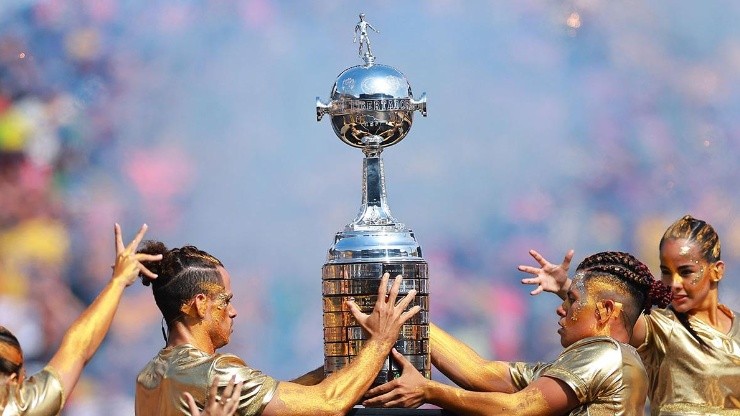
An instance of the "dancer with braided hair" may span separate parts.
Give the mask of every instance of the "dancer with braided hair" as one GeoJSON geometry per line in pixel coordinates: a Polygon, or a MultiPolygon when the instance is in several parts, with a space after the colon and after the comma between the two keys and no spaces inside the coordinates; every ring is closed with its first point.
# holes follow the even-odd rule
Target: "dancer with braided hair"
{"type": "Polygon", "coordinates": [[[605,252],[592,255],[581,263],[563,302],[556,312],[560,318],[558,331],[564,349],[554,362],[536,363],[486,361],[465,344],[433,325],[430,332],[432,364],[462,389],[425,379],[401,354],[394,352],[395,359],[401,363],[404,372],[400,378],[370,390],[364,406],[415,407],[428,402],[462,415],[642,415],[648,389],[646,371],[635,349],[628,344],[635,322],[643,312],[649,313],[653,304],[665,307],[670,297],[669,289],[654,279],[645,265],[627,253],[605,252]]]}
{"type": "MultiPolygon", "coordinates": [[[[714,228],[705,221],[686,215],[673,223],[664,233],[659,243],[661,280],[671,288],[673,300],[668,308],[659,310],[638,319],[629,343],[637,348],[646,368],[650,381],[649,400],[652,415],[713,415],[740,414],[740,328],[736,312],[719,303],[719,283],[724,275],[724,264],[720,256],[720,240],[714,228]]],[[[520,266],[519,270],[533,274],[534,278],[522,279],[523,284],[538,284],[532,295],[544,291],[556,293],[561,297],[571,284],[567,271],[574,252],[570,250],[560,265],[551,264],[533,249],[530,253],[541,267],[520,266]]]]}
{"type": "Polygon", "coordinates": [[[401,278],[397,276],[388,291],[389,275],[385,273],[380,280],[377,301],[370,315],[363,313],[354,301],[347,300],[347,307],[359,324],[367,331],[368,337],[363,347],[346,367],[324,378],[322,365],[319,374],[313,372],[292,381],[279,381],[249,366],[240,358],[232,354],[217,353],[218,349],[228,344],[237,312],[232,304],[231,277],[219,259],[193,246],[169,249],[161,242],[148,241],[139,252],[162,255],[161,262],[154,264],[144,263],[159,277],[151,283],[155,301],[163,315],[167,330],[164,335],[166,344],[138,375],[135,396],[136,416],[198,415],[202,408],[206,415],[223,415],[235,410],[235,415],[282,415],[342,415],[353,407],[372,383],[397,339],[402,324],[421,309],[418,305],[406,310],[416,294],[414,289],[398,300],[401,278]]]}

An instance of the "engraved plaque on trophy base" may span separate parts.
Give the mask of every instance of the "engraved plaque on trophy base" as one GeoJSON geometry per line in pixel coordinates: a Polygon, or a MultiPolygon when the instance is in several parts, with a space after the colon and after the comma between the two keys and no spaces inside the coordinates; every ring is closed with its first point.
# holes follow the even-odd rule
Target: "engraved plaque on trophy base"
{"type": "MultiPolygon", "coordinates": [[[[371,312],[376,301],[380,277],[385,273],[389,273],[392,278],[399,274],[403,276],[399,292],[399,298],[413,289],[418,293],[409,307],[417,305],[421,306],[421,311],[402,326],[399,337],[394,347],[400,352],[427,378],[431,378],[431,365],[429,353],[429,327],[428,323],[429,295],[427,271],[428,267],[425,261],[404,261],[383,263],[346,263],[338,264],[326,263],[322,269],[325,371],[327,375],[349,364],[363,346],[366,339],[365,334],[343,302],[352,297],[364,313],[371,312]]],[[[402,369],[388,356],[373,385],[378,385],[400,376],[402,369]]]]}

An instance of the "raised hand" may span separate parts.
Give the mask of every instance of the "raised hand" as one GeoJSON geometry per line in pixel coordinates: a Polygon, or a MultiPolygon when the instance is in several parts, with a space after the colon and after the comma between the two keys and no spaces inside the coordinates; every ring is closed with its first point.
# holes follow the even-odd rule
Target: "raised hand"
{"type": "Polygon", "coordinates": [[[243,381],[235,384],[235,378],[232,376],[231,380],[224,390],[220,399],[217,399],[218,379],[214,379],[209,392],[209,399],[202,413],[200,412],[192,395],[187,392],[183,393],[184,398],[188,404],[190,412],[192,416],[229,416],[235,414],[239,404],[239,400],[243,384],[243,381]]]}
{"type": "Polygon", "coordinates": [[[147,226],[143,225],[132,242],[127,246],[123,245],[119,223],[114,225],[116,256],[112,278],[95,299],[72,324],[65,334],[59,349],[50,360],[48,365],[54,368],[59,376],[63,390],[64,397],[69,397],[85,366],[99,347],[109,329],[119,303],[126,287],[131,285],[140,273],[155,279],[156,275],[144,267],[139,261],[144,260],[158,261],[162,255],[136,254],[135,250],[146,232],[147,226]]]}
{"type": "Polygon", "coordinates": [[[423,386],[428,380],[401,354],[394,348],[392,352],[393,357],[402,369],[402,375],[398,378],[369,390],[365,395],[366,399],[362,404],[367,407],[393,407],[416,408],[425,402],[423,386]]]}
{"type": "Polygon", "coordinates": [[[113,266],[113,279],[123,279],[125,286],[131,285],[140,273],[154,280],[157,276],[140,263],[141,260],[150,261],[162,260],[161,254],[153,255],[142,253],[136,253],[137,248],[148,228],[146,224],[142,226],[133,240],[128,246],[124,246],[121,235],[121,230],[120,225],[116,223],[114,227],[116,254],[115,264],[113,266]]]}
{"type": "Polygon", "coordinates": [[[358,323],[367,331],[371,338],[377,337],[379,339],[385,341],[395,342],[402,324],[418,312],[421,308],[417,305],[404,312],[417,293],[417,290],[410,290],[406,296],[396,303],[401,281],[401,275],[396,276],[389,293],[387,293],[387,286],[389,279],[389,274],[385,273],[381,279],[377,300],[373,310],[370,314],[363,313],[357,304],[352,299],[345,302],[358,323]]]}
{"type": "Polygon", "coordinates": [[[524,284],[538,285],[538,287],[529,293],[534,296],[544,291],[554,293],[564,299],[570,284],[570,280],[567,273],[572,259],[574,255],[574,250],[570,249],[566,254],[561,264],[557,265],[551,263],[547,260],[535,250],[530,250],[529,253],[540,266],[539,268],[523,265],[518,266],[518,270],[535,276],[532,278],[525,278],[520,281],[524,284]]]}

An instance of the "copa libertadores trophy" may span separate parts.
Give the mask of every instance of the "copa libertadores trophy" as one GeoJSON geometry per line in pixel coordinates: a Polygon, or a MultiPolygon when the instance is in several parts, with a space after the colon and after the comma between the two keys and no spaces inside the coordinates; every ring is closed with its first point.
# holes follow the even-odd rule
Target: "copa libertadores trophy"
{"type": "MultiPolygon", "coordinates": [[[[355,27],[355,41],[359,40],[359,53],[365,64],[343,70],[333,85],[330,103],[324,103],[317,97],[316,109],[318,122],[324,114],[329,114],[334,132],[344,143],[363,150],[362,203],[356,218],[341,231],[337,232],[322,270],[322,278],[325,373],[330,375],[351,362],[365,342],[364,332],[343,303],[351,296],[364,312],[370,312],[374,306],[382,274],[388,272],[392,278],[399,274],[403,276],[399,297],[413,289],[418,290],[412,306],[419,304],[421,311],[404,324],[395,346],[421,373],[430,379],[431,367],[429,352],[429,300],[428,265],[422,257],[421,249],[412,231],[393,217],[387,203],[383,162],[380,156],[383,149],[399,142],[406,136],[412,124],[414,110],[418,110],[426,117],[426,97],[423,93],[419,100],[414,100],[410,86],[404,75],[393,67],[377,64],[371,51],[368,30],[377,31],[360,15],[360,20],[355,27]]],[[[400,367],[389,357],[372,385],[378,385],[400,376],[400,367]]]]}

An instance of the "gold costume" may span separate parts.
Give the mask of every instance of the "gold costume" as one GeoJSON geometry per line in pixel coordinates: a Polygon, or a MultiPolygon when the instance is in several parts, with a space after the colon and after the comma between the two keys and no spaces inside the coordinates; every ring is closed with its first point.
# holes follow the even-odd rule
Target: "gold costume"
{"type": "Polygon", "coordinates": [[[642,358],[651,381],[649,388],[652,415],[740,415],[740,324],[734,312],[720,304],[721,309],[734,319],[729,333],[724,334],[699,320],[689,316],[689,321],[698,334],[712,349],[705,350],[680,323],[671,309],[654,310],[650,315],[645,315],[647,333],[645,342],[637,350],[642,358]]]}
{"type": "Polygon", "coordinates": [[[189,392],[201,410],[207,401],[210,387],[214,378],[219,378],[219,395],[234,374],[236,382],[244,381],[237,415],[259,415],[272,398],[278,383],[275,379],[249,367],[239,357],[229,354],[216,354],[210,355],[197,349],[191,345],[187,344],[163,349],[152,359],[138,375],[135,402],[136,416],[147,416],[191,415],[182,393],[189,392]]]}
{"type": "Polygon", "coordinates": [[[52,367],[47,366],[41,371],[21,383],[10,382],[0,385],[0,416],[41,416],[58,415],[64,404],[63,389],[58,375],[52,367]]]}
{"type": "Polygon", "coordinates": [[[570,416],[592,415],[627,416],[643,414],[647,393],[647,375],[635,349],[629,345],[621,343],[609,337],[598,336],[583,339],[566,348],[555,361],[548,363],[529,363],[515,362],[510,364],[510,372],[513,383],[520,391],[537,378],[545,376],[563,381],[572,389],[581,404],[570,412],[570,416]]]}

